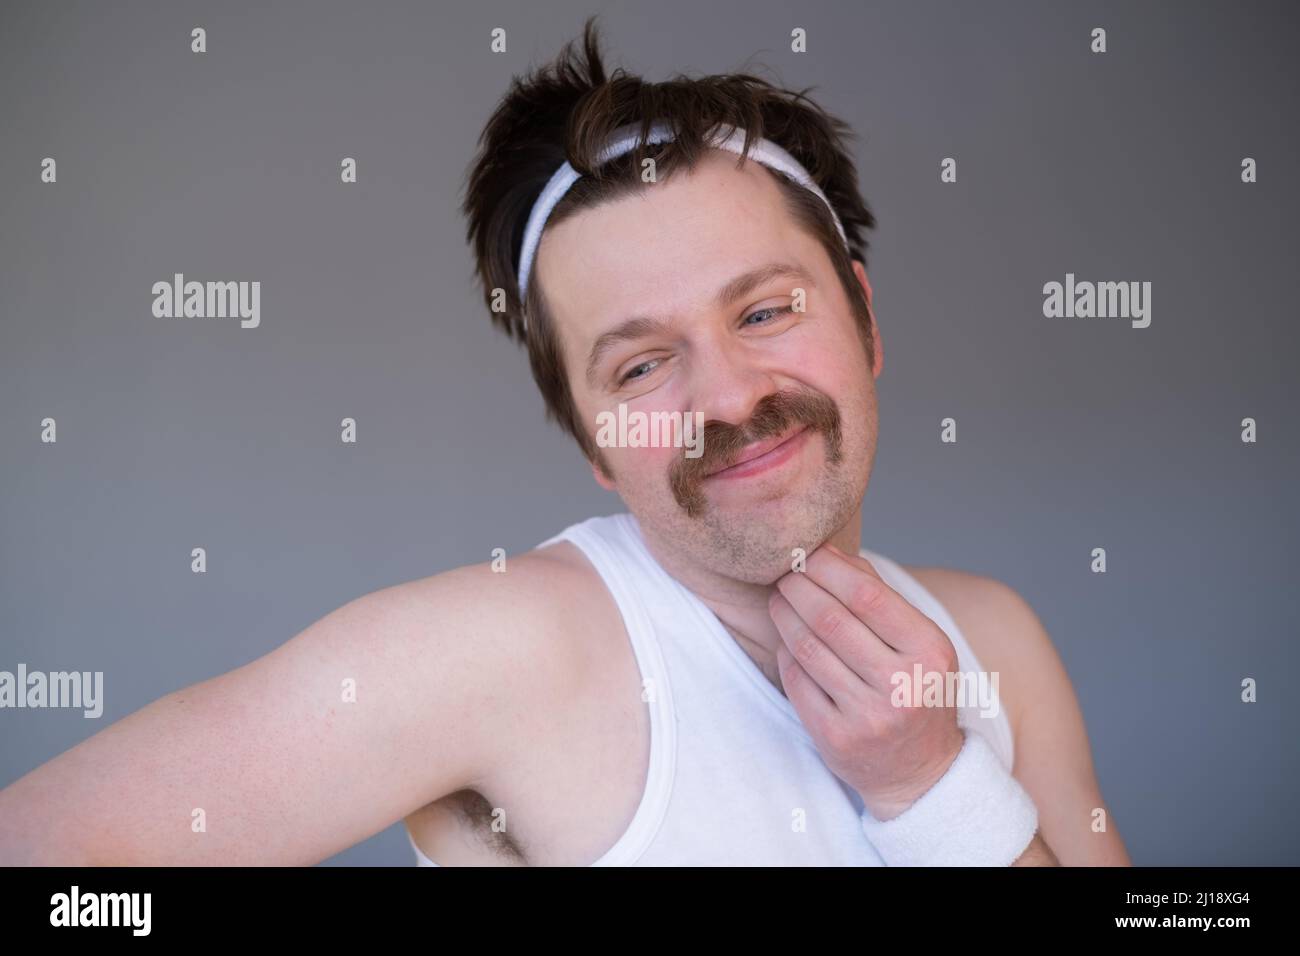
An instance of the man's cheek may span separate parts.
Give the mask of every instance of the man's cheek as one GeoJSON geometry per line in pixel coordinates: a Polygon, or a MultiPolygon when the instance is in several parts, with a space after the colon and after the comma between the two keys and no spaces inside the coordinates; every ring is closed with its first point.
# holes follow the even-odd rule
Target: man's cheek
{"type": "Polygon", "coordinates": [[[867,384],[869,370],[864,355],[860,355],[849,348],[834,350],[822,350],[810,351],[801,357],[798,368],[807,370],[801,381],[827,396],[835,402],[843,415],[845,409],[860,402],[860,396],[867,384]]]}
{"type": "Polygon", "coordinates": [[[853,375],[860,375],[859,366],[854,357],[854,346],[861,353],[861,342],[846,340],[838,330],[827,328],[822,334],[789,339],[783,346],[781,357],[782,368],[806,384],[835,398],[834,389],[853,375]]]}
{"type": "Polygon", "coordinates": [[[675,460],[683,455],[684,450],[668,447],[638,447],[634,446],[607,450],[606,454],[611,458],[611,465],[620,476],[624,483],[642,487],[665,484],[669,473],[675,460]]]}
{"type": "Polygon", "coordinates": [[[843,382],[852,377],[860,374],[860,370],[866,361],[865,350],[860,339],[853,333],[836,335],[832,341],[825,341],[806,350],[800,357],[800,367],[815,370],[813,374],[820,374],[828,385],[834,382],[843,382]]]}

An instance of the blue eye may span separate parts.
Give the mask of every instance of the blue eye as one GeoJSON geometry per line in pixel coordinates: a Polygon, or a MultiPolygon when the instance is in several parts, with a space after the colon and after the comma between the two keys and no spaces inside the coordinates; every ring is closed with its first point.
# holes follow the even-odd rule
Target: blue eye
{"type": "Polygon", "coordinates": [[[633,375],[638,370],[652,365],[658,360],[648,360],[634,366],[620,380],[620,384],[645,376],[641,375],[633,375]]]}
{"type": "MultiPolygon", "coordinates": [[[[792,304],[786,306],[769,308],[755,311],[746,316],[742,322],[742,326],[750,326],[770,323],[777,316],[794,313],[792,304]],[[765,317],[765,320],[753,323],[749,321],[756,317],[765,317]]],[[[652,359],[637,364],[619,379],[619,386],[645,377],[662,360],[652,359]],[[642,368],[650,370],[641,374],[637,374],[642,368]]]]}
{"type": "MultiPolygon", "coordinates": [[[[756,316],[771,315],[773,316],[792,313],[793,311],[792,305],[778,308],[774,307],[757,311],[749,315],[743,320],[742,325],[750,325],[749,319],[756,316]]],[[[764,323],[754,323],[758,325],[764,323]]]]}

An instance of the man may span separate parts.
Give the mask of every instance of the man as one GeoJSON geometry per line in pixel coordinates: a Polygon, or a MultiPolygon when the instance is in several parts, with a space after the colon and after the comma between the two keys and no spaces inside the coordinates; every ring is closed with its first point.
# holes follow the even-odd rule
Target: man
{"type": "Polygon", "coordinates": [[[809,102],[746,76],[647,84],[621,73],[606,78],[590,21],[582,61],[569,48],[553,66],[514,86],[490,121],[466,191],[465,210],[492,319],[526,346],[549,412],[580,444],[600,485],[619,493],[631,513],[574,524],[532,551],[373,592],[338,609],[256,662],[161,698],[0,791],[0,863],[315,863],[404,818],[420,862],[462,864],[1127,864],[1127,854],[1095,781],[1085,728],[1069,679],[1032,609],[1001,583],[948,569],[904,567],[861,546],[862,507],[878,434],[874,383],[884,364],[861,233],[874,225],[841,142],[844,127],[809,102]],[[702,446],[603,441],[599,424],[620,413],[685,413],[704,422],[702,446]],[[914,674],[998,676],[991,703],[897,696],[914,674]],[[613,137],[664,120],[670,133],[598,163],[613,137]],[[744,160],[715,133],[719,122],[748,129],[762,161],[744,160]]]}

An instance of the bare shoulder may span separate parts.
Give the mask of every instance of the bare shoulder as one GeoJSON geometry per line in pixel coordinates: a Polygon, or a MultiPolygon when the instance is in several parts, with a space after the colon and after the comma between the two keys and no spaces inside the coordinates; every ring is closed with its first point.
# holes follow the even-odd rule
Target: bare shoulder
{"type": "Polygon", "coordinates": [[[433,627],[450,627],[472,646],[473,654],[466,658],[479,661],[491,681],[490,692],[500,702],[506,694],[527,705],[540,693],[549,696],[570,690],[585,672],[580,636],[586,631],[574,625],[592,614],[592,591],[602,587],[597,573],[575,546],[563,541],[538,549],[461,567],[368,594],[391,618],[409,620],[415,632],[433,627]]]}
{"type": "MultiPolygon", "coordinates": [[[[459,610],[524,621],[520,614],[526,611],[541,615],[534,623],[544,624],[554,615],[580,604],[582,593],[577,589],[597,578],[596,573],[577,548],[565,540],[544,547],[456,568],[374,592],[372,596],[393,600],[395,608],[405,607],[418,612],[428,603],[451,604],[459,610]]],[[[526,627],[518,633],[530,633],[526,627]]]]}
{"type": "Polygon", "coordinates": [[[985,670],[999,673],[999,695],[1012,726],[1016,753],[1014,773],[1032,797],[1039,810],[1041,832],[1063,865],[1128,865],[1130,861],[1113,819],[1103,800],[1095,772],[1091,747],[1077,694],[1058,651],[1035,610],[1014,588],[996,579],[948,568],[903,566],[946,607],[985,670]]]}
{"type": "MultiPolygon", "coordinates": [[[[482,702],[473,711],[476,737],[496,742],[494,746],[515,748],[524,737],[519,727],[538,728],[539,712],[562,717],[565,709],[579,706],[599,682],[610,655],[602,650],[611,630],[621,627],[621,615],[594,567],[575,545],[564,540],[541,548],[465,566],[375,592],[367,597],[387,605],[384,618],[419,642],[436,629],[463,645],[445,660],[458,670],[457,681],[472,688],[471,700],[482,702]]],[[[471,785],[486,782],[503,770],[510,754],[496,753],[471,785]]],[[[447,654],[445,637],[438,652],[447,654]]]]}
{"type": "Polygon", "coordinates": [[[595,568],[575,545],[562,541],[543,548],[453,570],[398,586],[391,599],[414,619],[456,618],[454,630],[474,645],[472,653],[459,656],[460,681],[476,689],[462,704],[463,721],[473,725],[476,772],[450,791],[411,811],[403,821],[420,850],[443,865],[517,864],[528,859],[537,800],[532,790],[565,765],[583,736],[574,732],[605,712],[598,701],[609,694],[627,642],[608,639],[621,631],[621,614],[595,568]],[[511,837],[494,831],[492,807],[513,806],[511,837]]]}

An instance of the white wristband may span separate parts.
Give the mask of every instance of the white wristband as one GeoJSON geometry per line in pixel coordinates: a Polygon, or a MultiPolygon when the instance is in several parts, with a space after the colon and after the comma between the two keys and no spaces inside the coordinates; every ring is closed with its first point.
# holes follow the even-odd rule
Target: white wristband
{"type": "Polygon", "coordinates": [[[1038,819],[1035,804],[1016,779],[1011,775],[981,734],[966,728],[964,745],[942,778],[897,817],[880,822],[866,809],[861,816],[863,832],[888,866],[1009,866],[1023,853],[1037,830],[1038,819]]]}

